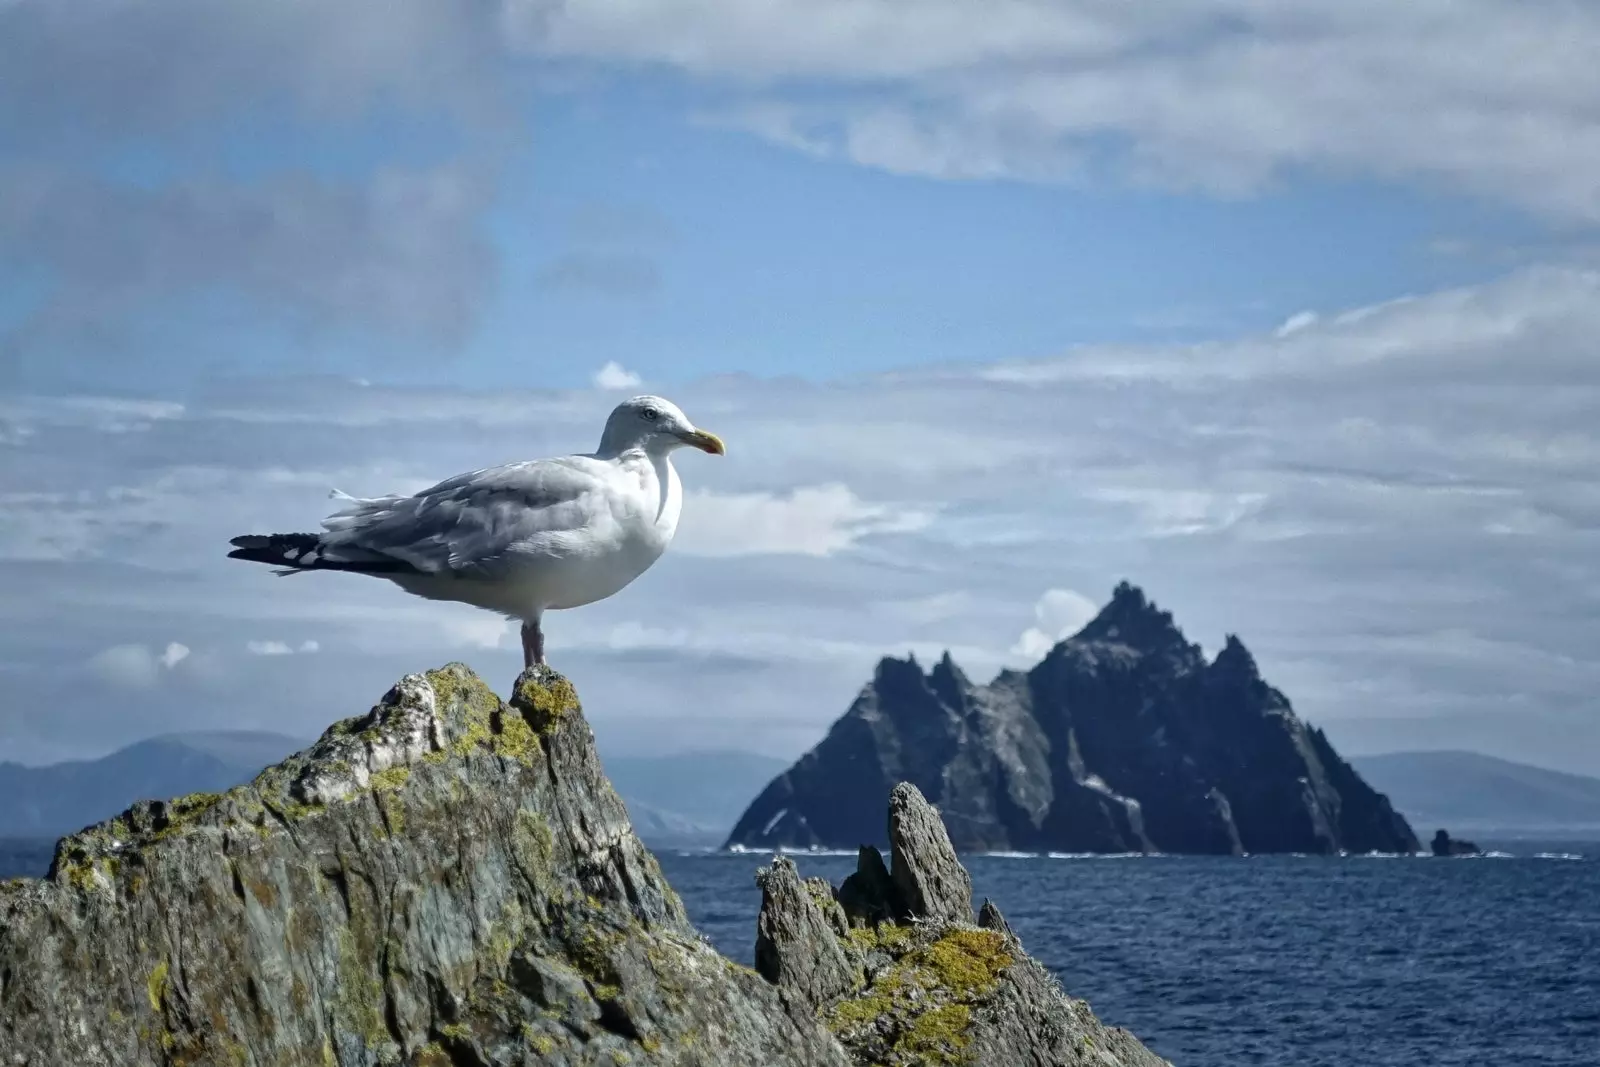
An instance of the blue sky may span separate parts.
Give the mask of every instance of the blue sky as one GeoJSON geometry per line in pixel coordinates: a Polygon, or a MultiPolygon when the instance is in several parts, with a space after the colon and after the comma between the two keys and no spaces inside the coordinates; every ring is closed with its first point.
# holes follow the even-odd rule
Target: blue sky
{"type": "Polygon", "coordinates": [[[315,526],[330,483],[356,493],[416,488],[470,466],[590,447],[607,408],[636,387],[664,392],[731,441],[728,462],[683,464],[691,494],[680,546],[625,595],[551,622],[552,654],[580,683],[604,743],[627,750],[740,743],[792,756],[822,732],[885,653],[953,647],[976,676],[1033,659],[1127,577],[1142,584],[1210,649],[1237,631],[1301,710],[1355,750],[1455,746],[1597,772],[1600,482],[1595,328],[1600,202],[1600,14],[1583,4],[1176,1],[1159,7],[1086,0],[862,0],[287,3],[253,8],[188,0],[0,3],[0,451],[0,570],[35,595],[7,603],[0,666],[22,703],[0,710],[0,758],[55,759],[218,720],[304,733],[373,699],[397,674],[461,657],[491,673],[515,670],[515,640],[502,625],[357,581],[285,589],[219,557],[227,536],[247,529],[315,526]],[[638,706],[648,682],[670,686],[696,714],[638,706]],[[50,697],[70,671],[91,679],[78,696],[50,697]]]}

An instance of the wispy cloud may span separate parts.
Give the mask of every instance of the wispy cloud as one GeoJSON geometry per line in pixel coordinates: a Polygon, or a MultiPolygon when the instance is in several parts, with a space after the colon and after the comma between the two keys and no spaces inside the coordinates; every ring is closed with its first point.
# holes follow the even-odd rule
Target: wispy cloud
{"type": "Polygon", "coordinates": [[[540,11],[526,40],[541,53],[604,62],[643,62],[673,68],[731,90],[724,120],[787,147],[898,172],[941,177],[1106,177],[1235,195],[1307,167],[1415,182],[1441,181],[1565,220],[1600,221],[1600,193],[1589,178],[1600,162],[1600,76],[1585,57],[1600,45],[1600,12],[1574,4],[1555,9],[1502,0],[1455,5],[1320,2],[1283,7],[1256,0],[1180,0],[1155,6],[1023,0],[981,5],[939,3],[888,5],[866,0],[784,0],[734,9],[700,0],[648,4],[571,3],[540,11]]]}
{"type": "MultiPolygon", "coordinates": [[[[601,729],[629,745],[679,744],[737,726],[750,745],[796,750],[846,704],[879,653],[951,646],[976,674],[1028,662],[1127,576],[1143,584],[1208,646],[1237,631],[1302,710],[1352,744],[1451,735],[1453,724],[1499,722],[1501,751],[1575,766],[1578,737],[1600,742],[1592,705],[1600,582],[1593,532],[1600,527],[1600,404],[1590,352],[1600,328],[1600,275],[1543,268],[1472,286],[1325,314],[1282,338],[1273,331],[1196,345],[1081,348],[1045,362],[944,367],[814,386],[746,377],[714,379],[673,392],[688,413],[739,444],[725,459],[686,454],[678,464],[688,493],[678,544],[640,581],[611,600],[547,619],[552,657],[577,680],[601,729]],[[670,724],[637,696],[644,683],[674,694],[670,724]]],[[[103,655],[93,679],[129,690],[114,721],[94,693],[63,703],[46,725],[0,709],[0,738],[61,746],[201,716],[208,700],[155,700],[165,684],[228,685],[230,716],[291,715],[302,730],[368,702],[401,672],[460,655],[509,678],[518,652],[502,618],[411,598],[371,578],[323,574],[283,580],[223,558],[228,536],[250,530],[316,528],[331,484],[360,494],[410,489],[492,461],[589,449],[614,398],[600,391],[517,393],[363,386],[325,380],[222,387],[178,401],[113,402],[11,396],[0,400],[12,484],[0,529],[0,624],[25,670],[7,674],[19,709],[59,690],[59,671],[103,655]],[[166,669],[148,633],[200,650],[166,669]],[[295,657],[249,654],[252,640],[297,648],[295,657]]]]}

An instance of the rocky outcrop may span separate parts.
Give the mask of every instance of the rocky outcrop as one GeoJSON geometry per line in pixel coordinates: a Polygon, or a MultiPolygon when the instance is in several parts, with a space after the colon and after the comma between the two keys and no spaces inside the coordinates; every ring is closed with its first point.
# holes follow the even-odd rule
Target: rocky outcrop
{"type": "Polygon", "coordinates": [[[0,886],[0,1044],[7,1067],[175,1065],[340,1065],[680,1064],[845,1065],[848,1058],[810,1013],[760,976],[723,958],[700,939],[602,773],[571,685],[552,673],[527,672],[506,705],[464,666],[404,678],[369,715],[336,724],[310,749],[229,792],[137,805],[123,816],[61,841],[47,881],[19,880],[0,886]]]}
{"type": "Polygon", "coordinates": [[[836,891],[820,878],[802,881],[792,860],[781,856],[757,875],[763,896],[756,963],[762,974],[818,1013],[856,1062],[894,1067],[963,1063],[976,1067],[1058,1067],[1093,1064],[1102,1067],[1170,1067],[1126,1031],[1101,1025],[1085,1003],[1065,997],[1051,976],[1025,952],[996,907],[986,900],[977,925],[972,922],[971,884],[936,813],[915,786],[902,783],[891,793],[888,837],[894,844],[887,878],[881,854],[869,845],[861,848],[857,871],[836,891]]]}
{"type": "Polygon", "coordinates": [[[1131,1036],[1103,1028],[1024,955],[992,908],[972,927],[969,889],[936,816],[913,791],[895,797],[893,871],[873,852],[838,895],[782,861],[762,878],[766,902],[757,931],[760,974],[721,957],[698,936],[604,776],[571,684],[544,668],[524,672],[507,704],[461,664],[402,679],[368,715],[334,724],[314,746],[231,791],[146,803],[58,843],[49,877],[0,883],[0,1061],[8,1066],[470,1067],[633,1064],[720,1067],[841,1067],[861,1063],[1095,1064],[1106,1067],[1158,1064],[1131,1036]]]}
{"type": "Polygon", "coordinates": [[[1473,856],[1482,855],[1481,849],[1473,842],[1460,839],[1454,839],[1446,830],[1441,828],[1436,833],[1430,843],[1431,854],[1437,857],[1462,856],[1473,856]]]}
{"type": "Polygon", "coordinates": [[[884,830],[869,814],[882,808],[896,782],[910,781],[936,802],[958,849],[1091,852],[1243,853],[1416,852],[1418,842],[1407,822],[1338,755],[1322,732],[1300,720],[1283,694],[1266,683],[1245,645],[1232,635],[1212,662],[1141,591],[1123,582],[1101,614],[1027,673],[1006,670],[988,685],[973,684],[947,655],[926,672],[913,660],[884,659],[855,702],[821,742],[761,793],[737,823],[727,844],[752,848],[847,847],[885,843],[884,830]]]}

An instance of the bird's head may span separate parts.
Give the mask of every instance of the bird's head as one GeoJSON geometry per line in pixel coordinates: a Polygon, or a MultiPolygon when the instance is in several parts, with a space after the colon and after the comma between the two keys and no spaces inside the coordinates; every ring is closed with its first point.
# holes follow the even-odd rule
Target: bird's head
{"type": "Polygon", "coordinates": [[[645,395],[632,398],[618,405],[609,416],[602,438],[602,451],[614,454],[636,447],[654,454],[668,453],[677,448],[687,445],[715,455],[725,455],[725,443],[715,434],[696,428],[676,405],[658,396],[645,395]]]}

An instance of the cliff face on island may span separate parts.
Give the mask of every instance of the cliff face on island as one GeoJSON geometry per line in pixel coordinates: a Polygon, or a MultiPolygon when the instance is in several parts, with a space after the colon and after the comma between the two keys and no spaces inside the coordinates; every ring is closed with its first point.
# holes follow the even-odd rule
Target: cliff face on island
{"type": "Polygon", "coordinates": [[[844,847],[883,842],[882,828],[870,817],[900,780],[913,783],[937,804],[958,849],[1087,852],[1262,853],[1415,852],[1418,840],[1404,819],[1337,754],[1322,732],[1298,719],[1286,697],[1264,681],[1245,645],[1232,635],[1212,662],[1140,590],[1123,582],[1098,616],[1029,672],[1005,671],[988,685],[974,685],[946,655],[926,674],[913,659],[880,661],[873,679],[820,743],[758,795],[729,836],[729,845],[749,847],[844,847]]]}
{"type": "Polygon", "coordinates": [[[759,974],[721,957],[695,932],[604,775],[570,683],[544,669],[524,673],[507,704],[462,665],[406,677],[367,715],[334,724],[314,746],[231,791],[143,804],[59,843],[48,879],[0,883],[0,1058],[10,1067],[197,1065],[309,1067],[672,1064],[765,1067],[866,1063],[1155,1065],[1161,1063],[1126,1033],[1102,1027],[1081,1003],[1066,999],[1012,939],[974,925],[949,846],[937,847],[937,819],[919,796],[897,799],[901,842],[884,885],[841,887],[838,903],[783,862],[766,874],[759,974]]]}

